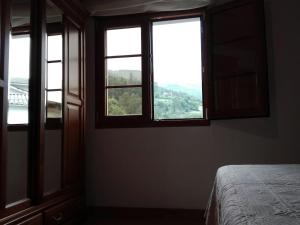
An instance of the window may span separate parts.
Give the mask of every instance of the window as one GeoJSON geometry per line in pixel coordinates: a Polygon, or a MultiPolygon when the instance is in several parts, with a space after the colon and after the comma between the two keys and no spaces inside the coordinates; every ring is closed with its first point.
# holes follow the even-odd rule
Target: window
{"type": "Polygon", "coordinates": [[[154,119],[164,120],[165,119],[203,119],[202,81],[201,38],[201,22],[199,17],[195,18],[154,22],[152,27],[153,31],[152,35],[153,41],[153,72],[154,90],[154,119]]]}
{"type": "Polygon", "coordinates": [[[10,38],[9,59],[8,88],[8,114],[7,123],[10,125],[28,124],[28,104],[29,94],[28,90],[29,84],[29,77],[30,43],[30,39],[29,34],[22,34],[20,35],[11,35],[10,38]]]}
{"type": "Polygon", "coordinates": [[[59,122],[62,117],[62,69],[63,71],[62,62],[62,34],[56,34],[54,35],[48,35],[47,42],[48,45],[47,50],[48,50],[47,57],[47,70],[45,82],[45,88],[46,110],[46,118],[49,122],[49,119],[58,119],[59,122]]]}
{"type": "Polygon", "coordinates": [[[127,20],[123,18],[113,18],[99,19],[97,34],[97,59],[99,60],[96,64],[96,105],[97,109],[96,116],[97,127],[114,127],[188,125],[208,124],[203,112],[204,100],[202,86],[202,38],[201,34],[202,20],[201,12],[197,10],[194,14],[162,17],[152,16],[133,16],[127,20]]]}
{"type": "Polygon", "coordinates": [[[105,75],[106,79],[105,87],[106,91],[106,109],[105,116],[117,116],[140,115],[142,114],[142,76],[141,69],[142,71],[141,38],[141,27],[133,27],[135,28],[112,29],[106,31],[106,53],[105,57],[106,71],[105,75]]]}
{"type": "Polygon", "coordinates": [[[249,1],[237,1],[207,9],[205,12],[207,20],[204,27],[203,9],[127,16],[103,17],[97,19],[96,27],[96,73],[95,78],[96,102],[96,127],[128,127],[161,126],[207,125],[211,119],[245,118],[269,116],[267,67],[266,50],[264,28],[264,5],[262,1],[251,0],[249,1]]]}

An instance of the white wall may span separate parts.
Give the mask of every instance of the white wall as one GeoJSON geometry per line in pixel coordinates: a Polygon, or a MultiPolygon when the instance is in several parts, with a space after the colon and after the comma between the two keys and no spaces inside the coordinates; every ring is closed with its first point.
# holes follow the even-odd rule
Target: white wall
{"type": "Polygon", "coordinates": [[[300,1],[294,0],[283,1],[269,0],[266,4],[266,21],[269,69],[270,91],[271,117],[265,118],[212,121],[210,126],[198,127],[107,129],[94,129],[94,67],[95,63],[93,53],[93,25],[90,20],[87,35],[87,109],[87,155],[86,159],[87,193],[88,205],[99,206],[144,207],[167,208],[202,208],[206,206],[217,168],[226,164],[279,163],[300,163],[300,117],[300,43],[300,15],[298,11],[300,7],[300,1]]]}

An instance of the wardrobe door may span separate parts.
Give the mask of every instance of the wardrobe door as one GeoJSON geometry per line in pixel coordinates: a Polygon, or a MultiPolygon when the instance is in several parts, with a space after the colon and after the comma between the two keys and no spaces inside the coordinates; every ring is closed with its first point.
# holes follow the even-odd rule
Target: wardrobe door
{"type": "Polygon", "coordinates": [[[47,1],[46,8],[46,38],[45,81],[45,140],[44,163],[44,196],[48,196],[57,192],[61,189],[62,183],[62,156],[63,134],[63,78],[63,67],[64,63],[63,54],[63,26],[62,22],[63,14],[61,10],[54,4],[50,1],[47,1]]]}
{"type": "Polygon", "coordinates": [[[83,149],[83,72],[83,53],[82,48],[83,38],[82,31],[79,25],[78,25],[66,17],[65,21],[65,38],[64,42],[65,50],[65,57],[66,61],[64,79],[65,83],[64,88],[65,88],[64,95],[64,161],[63,172],[63,183],[65,187],[69,186],[78,188],[82,183],[82,176],[84,160],[83,149]]]}
{"type": "Polygon", "coordinates": [[[7,208],[22,204],[28,204],[29,200],[29,153],[28,149],[29,121],[29,102],[30,94],[29,81],[31,77],[30,64],[31,46],[32,42],[31,33],[31,0],[25,0],[23,1],[15,0],[10,1],[9,42],[4,45],[9,46],[6,57],[8,57],[8,70],[4,72],[4,79],[8,89],[4,91],[5,101],[4,107],[7,111],[7,117],[4,121],[7,135],[6,140],[6,172],[5,176],[6,190],[5,203],[7,208]]]}
{"type": "Polygon", "coordinates": [[[5,152],[6,146],[6,114],[7,116],[6,110],[4,110],[7,106],[7,76],[8,62],[7,64],[8,58],[4,58],[8,49],[8,26],[7,26],[9,18],[8,15],[9,10],[8,6],[7,1],[2,0],[0,3],[0,61],[0,127],[1,131],[0,140],[0,194],[0,209],[5,208],[6,190],[5,192],[6,187],[5,183],[6,179],[5,180],[6,174],[5,176],[6,166],[6,150],[5,152]]]}

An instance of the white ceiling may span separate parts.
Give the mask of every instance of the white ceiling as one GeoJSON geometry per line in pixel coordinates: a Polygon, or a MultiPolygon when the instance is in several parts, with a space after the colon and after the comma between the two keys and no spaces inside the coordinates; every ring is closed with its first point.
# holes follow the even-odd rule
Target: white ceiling
{"type": "Polygon", "coordinates": [[[205,6],[215,1],[216,0],[82,0],[82,2],[91,13],[92,16],[101,16],[122,15],[140,13],[149,12],[170,11],[183,10],[197,8],[205,6]]]}

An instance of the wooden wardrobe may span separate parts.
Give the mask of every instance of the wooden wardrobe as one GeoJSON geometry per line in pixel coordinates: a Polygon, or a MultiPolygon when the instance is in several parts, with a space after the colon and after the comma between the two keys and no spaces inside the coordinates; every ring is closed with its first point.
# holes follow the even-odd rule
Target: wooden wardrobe
{"type": "Polygon", "coordinates": [[[0,224],[78,224],[82,219],[85,204],[84,187],[84,142],[85,120],[85,45],[84,26],[88,14],[76,0],[0,0],[0,27],[1,31],[0,44],[0,123],[1,130],[0,143],[0,224]]]}

